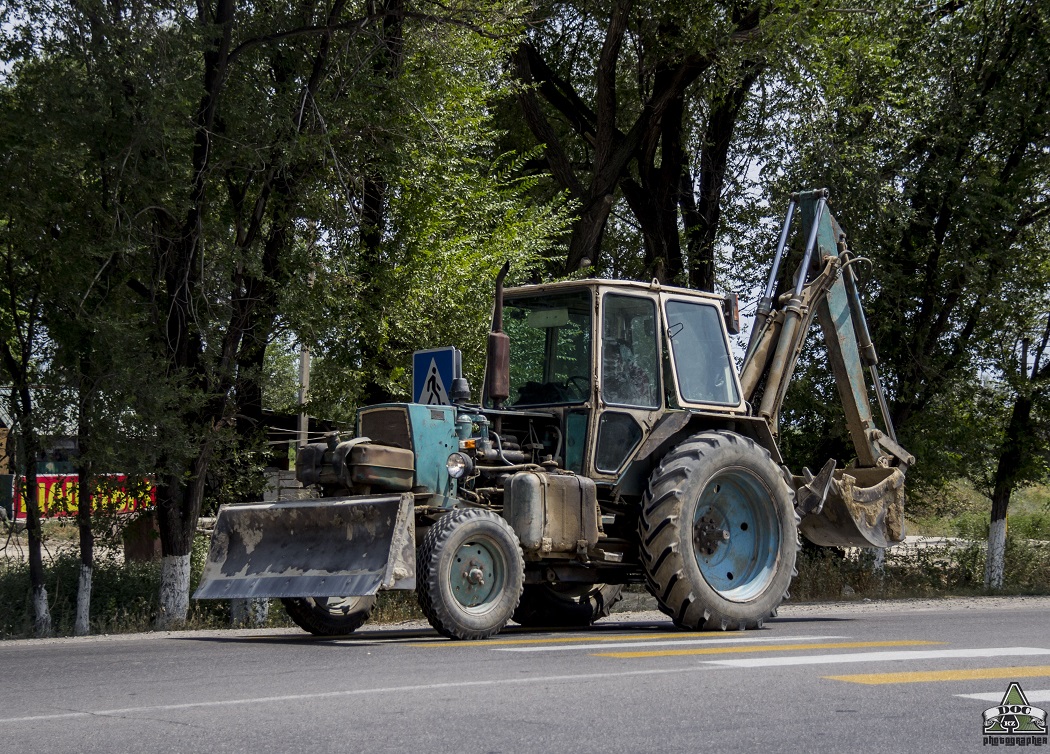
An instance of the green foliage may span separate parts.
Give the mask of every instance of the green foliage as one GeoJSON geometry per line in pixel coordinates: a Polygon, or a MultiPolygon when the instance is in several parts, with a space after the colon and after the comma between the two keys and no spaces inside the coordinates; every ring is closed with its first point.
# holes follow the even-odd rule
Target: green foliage
{"type": "MultiPolygon", "coordinates": [[[[984,594],[984,545],[980,541],[954,545],[924,547],[908,553],[888,553],[882,570],[875,569],[871,554],[852,554],[846,557],[839,550],[824,548],[803,548],[797,563],[798,574],[791,587],[792,600],[801,601],[848,599],[880,599],[984,594]]],[[[1050,582],[1050,545],[1032,543],[1011,535],[1007,542],[1004,583],[1005,589],[996,594],[1047,594],[1050,582]]]]}
{"type": "MultiPolygon", "coordinates": [[[[151,630],[156,616],[160,581],[160,562],[125,562],[111,549],[96,558],[92,578],[91,615],[91,632],[95,634],[137,632],[151,630]]],[[[28,564],[3,557],[0,561],[0,640],[32,636],[33,630],[30,608],[31,593],[28,586],[28,564]]],[[[76,617],[76,604],[80,565],[79,556],[72,550],[62,549],[52,559],[46,570],[46,584],[55,635],[72,635],[76,617]]],[[[187,628],[215,628],[229,626],[229,608],[226,602],[207,601],[192,603],[187,628]]],[[[208,538],[197,537],[191,556],[191,592],[199,581],[209,544],[208,538]]]]}

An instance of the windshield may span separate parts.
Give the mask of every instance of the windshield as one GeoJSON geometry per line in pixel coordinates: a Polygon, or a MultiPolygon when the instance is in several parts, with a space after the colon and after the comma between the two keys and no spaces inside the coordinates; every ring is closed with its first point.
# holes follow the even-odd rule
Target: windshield
{"type": "Polygon", "coordinates": [[[510,340],[510,406],[583,403],[590,396],[592,302],[589,290],[569,293],[509,299],[504,302],[504,329],[510,340]]]}

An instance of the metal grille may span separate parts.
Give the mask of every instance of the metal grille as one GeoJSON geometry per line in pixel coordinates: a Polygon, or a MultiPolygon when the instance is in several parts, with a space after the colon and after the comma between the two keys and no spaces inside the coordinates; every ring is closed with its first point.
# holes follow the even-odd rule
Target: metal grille
{"type": "Polygon", "coordinates": [[[406,449],[412,449],[411,436],[407,409],[403,407],[383,407],[360,412],[361,435],[369,438],[374,442],[406,449]]]}

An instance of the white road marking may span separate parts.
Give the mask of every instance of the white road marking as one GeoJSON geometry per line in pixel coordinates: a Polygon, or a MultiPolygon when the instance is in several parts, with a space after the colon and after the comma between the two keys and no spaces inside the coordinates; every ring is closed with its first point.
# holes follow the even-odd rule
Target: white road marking
{"type": "Polygon", "coordinates": [[[652,641],[629,641],[617,643],[596,642],[561,645],[518,647],[494,647],[492,651],[513,652],[542,652],[572,650],[582,650],[670,646],[704,645],[713,644],[744,644],[798,641],[812,641],[851,638],[844,636],[778,636],[776,637],[748,637],[683,639],[652,641]]]}
{"type": "Polygon", "coordinates": [[[704,664],[732,667],[764,667],[802,665],[899,661],[933,659],[1050,655],[1050,649],[1026,647],[1011,647],[1009,648],[992,648],[889,651],[779,657],[748,658],[705,661],[704,664]]]}
{"type": "Polygon", "coordinates": [[[0,718],[0,724],[97,717],[115,717],[137,714],[205,708],[212,708],[295,701],[399,693],[407,693],[466,688],[524,685],[564,682],[573,683],[621,677],[664,675],[703,672],[711,672],[713,668],[696,665],[683,667],[582,674],[438,683],[417,685],[344,690],[327,692],[221,700],[88,711],[75,711],[60,713],[0,718]]]}
{"type": "MultiPolygon", "coordinates": [[[[1001,690],[996,692],[969,694],[957,694],[956,697],[985,701],[999,704],[1003,698],[1005,690],[1001,690]]],[[[1024,694],[1029,703],[1033,704],[1039,702],[1050,702],[1050,689],[1045,690],[1025,690],[1024,694]]]]}

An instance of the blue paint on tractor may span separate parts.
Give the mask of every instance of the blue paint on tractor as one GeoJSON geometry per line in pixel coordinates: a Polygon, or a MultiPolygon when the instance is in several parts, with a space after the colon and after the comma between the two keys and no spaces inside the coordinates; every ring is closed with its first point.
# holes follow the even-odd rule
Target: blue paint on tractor
{"type": "Polygon", "coordinates": [[[775,510],[769,503],[770,493],[754,474],[744,468],[732,467],[716,474],[704,488],[695,510],[693,528],[696,539],[695,557],[701,573],[710,586],[724,598],[734,601],[746,601],[762,593],[775,575],[781,534],[775,510]]]}
{"type": "MultiPolygon", "coordinates": [[[[459,441],[456,432],[456,415],[454,407],[409,403],[405,404],[388,404],[366,407],[370,412],[378,408],[397,408],[407,412],[410,448],[415,454],[414,470],[415,480],[414,493],[432,493],[443,499],[437,503],[445,507],[452,507],[457,493],[455,481],[449,478],[446,467],[446,460],[451,453],[459,449],[459,441]]],[[[363,426],[359,417],[358,427],[363,426]]]]}

